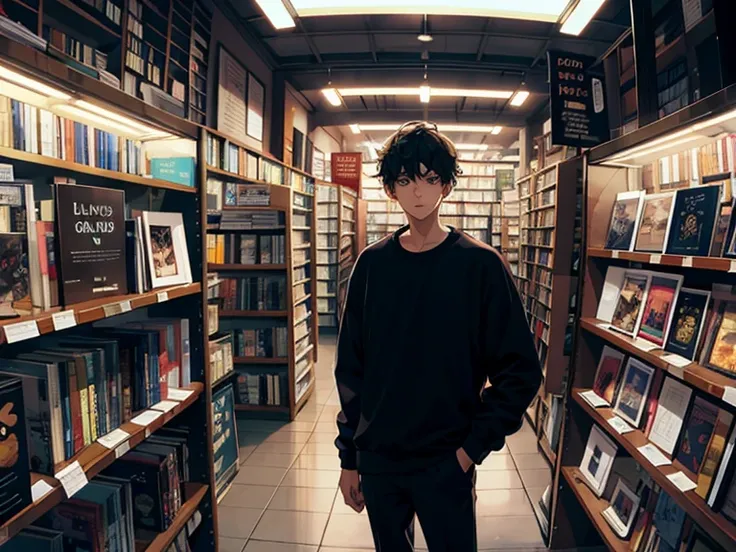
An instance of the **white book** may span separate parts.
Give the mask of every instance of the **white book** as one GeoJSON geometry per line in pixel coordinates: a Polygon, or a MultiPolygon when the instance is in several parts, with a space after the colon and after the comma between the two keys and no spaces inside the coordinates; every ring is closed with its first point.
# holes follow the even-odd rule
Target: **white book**
{"type": "Polygon", "coordinates": [[[53,114],[46,110],[40,110],[41,128],[41,155],[54,157],[54,148],[55,144],[54,133],[55,127],[53,114]]]}
{"type": "Polygon", "coordinates": [[[86,125],[87,135],[87,148],[88,152],[89,166],[94,167],[96,166],[96,150],[95,129],[90,125],[86,125]]]}
{"type": "Polygon", "coordinates": [[[649,440],[668,454],[672,454],[676,446],[692,394],[692,389],[682,384],[672,377],[666,377],[661,390],[656,410],[654,422],[650,431],[649,440]]]}

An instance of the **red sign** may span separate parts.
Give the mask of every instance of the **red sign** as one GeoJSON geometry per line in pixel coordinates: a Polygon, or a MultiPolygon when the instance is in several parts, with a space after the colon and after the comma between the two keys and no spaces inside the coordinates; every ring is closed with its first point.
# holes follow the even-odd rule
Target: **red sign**
{"type": "Polygon", "coordinates": [[[332,182],[353,189],[356,193],[360,194],[362,171],[362,153],[331,153],[331,176],[332,182]]]}

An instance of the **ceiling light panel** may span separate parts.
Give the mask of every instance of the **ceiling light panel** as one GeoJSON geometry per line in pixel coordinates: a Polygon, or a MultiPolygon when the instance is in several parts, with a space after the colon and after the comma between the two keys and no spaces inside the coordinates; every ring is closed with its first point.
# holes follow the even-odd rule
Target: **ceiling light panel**
{"type": "Polygon", "coordinates": [[[432,88],[432,95],[435,96],[460,97],[483,98],[498,99],[508,99],[513,95],[513,91],[489,90],[460,89],[444,88],[432,88]]]}
{"type": "Polygon", "coordinates": [[[556,22],[569,3],[569,0],[496,0],[492,2],[487,0],[322,0],[291,0],[291,4],[300,17],[339,15],[369,15],[392,14],[497,17],[552,22],[556,22]]]}
{"type": "Polygon", "coordinates": [[[517,107],[523,105],[528,98],[530,94],[528,91],[518,91],[513,97],[510,103],[512,106],[517,107]]]}
{"type": "MultiPolygon", "coordinates": [[[[461,124],[440,124],[437,129],[441,132],[456,132],[487,133],[492,133],[496,134],[500,133],[503,127],[496,126],[461,124]]],[[[359,126],[362,131],[396,131],[402,125],[398,124],[361,124],[359,126]]]]}
{"type": "Polygon", "coordinates": [[[606,0],[580,0],[576,6],[564,22],[560,30],[561,33],[579,36],[606,0]]]}
{"type": "Polygon", "coordinates": [[[295,27],[295,23],[291,15],[285,6],[282,0],[257,0],[255,1],[276,30],[286,29],[295,27]]]}
{"type": "Polygon", "coordinates": [[[336,89],[332,88],[327,88],[322,90],[322,93],[329,103],[333,106],[338,107],[342,105],[342,100],[336,89]]]}

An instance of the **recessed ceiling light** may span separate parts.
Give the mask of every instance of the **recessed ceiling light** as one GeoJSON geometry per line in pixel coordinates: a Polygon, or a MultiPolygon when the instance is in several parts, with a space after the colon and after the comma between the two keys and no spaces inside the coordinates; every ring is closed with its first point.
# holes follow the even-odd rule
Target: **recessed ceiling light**
{"type": "Polygon", "coordinates": [[[431,91],[430,86],[426,85],[422,85],[424,86],[420,86],[419,90],[420,102],[423,103],[429,103],[430,101],[431,91]]]}
{"type": "Polygon", "coordinates": [[[322,90],[322,93],[329,103],[333,106],[338,107],[342,105],[342,101],[340,95],[336,89],[332,88],[326,88],[322,90]]]}
{"type": "Polygon", "coordinates": [[[528,91],[518,91],[511,100],[510,104],[515,107],[518,107],[524,104],[524,103],[528,98],[530,94],[528,91]]]}
{"type": "Polygon", "coordinates": [[[500,134],[502,132],[503,128],[503,127],[500,126],[496,126],[492,128],[491,134],[496,135],[500,134]]]}
{"type": "Polygon", "coordinates": [[[361,133],[361,129],[359,124],[355,123],[356,124],[350,124],[349,127],[353,134],[357,134],[356,135],[361,133]]]}
{"type": "Polygon", "coordinates": [[[421,34],[417,36],[417,40],[424,43],[428,43],[433,41],[433,36],[429,34],[421,34]]]}
{"type": "Polygon", "coordinates": [[[560,32],[566,34],[577,36],[582,32],[606,0],[580,0],[567,18],[563,23],[560,32]]]}
{"type": "Polygon", "coordinates": [[[274,28],[278,30],[290,28],[294,28],[295,24],[294,20],[282,1],[283,0],[256,0],[257,3],[274,28]]]}

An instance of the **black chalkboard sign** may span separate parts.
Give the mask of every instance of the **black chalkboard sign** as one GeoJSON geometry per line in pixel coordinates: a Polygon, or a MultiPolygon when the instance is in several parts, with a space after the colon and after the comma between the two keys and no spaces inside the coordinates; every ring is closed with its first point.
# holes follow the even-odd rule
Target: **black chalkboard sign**
{"type": "Polygon", "coordinates": [[[610,140],[606,110],[604,85],[602,76],[592,75],[590,70],[597,58],[573,53],[557,51],[547,51],[548,58],[550,93],[550,108],[552,128],[552,144],[588,148],[610,140]]]}

